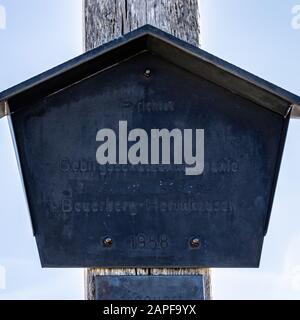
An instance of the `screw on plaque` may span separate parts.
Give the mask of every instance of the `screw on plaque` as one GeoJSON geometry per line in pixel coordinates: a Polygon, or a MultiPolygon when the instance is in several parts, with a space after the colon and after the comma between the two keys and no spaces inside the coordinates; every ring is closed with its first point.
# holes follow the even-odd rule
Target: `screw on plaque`
{"type": "Polygon", "coordinates": [[[193,248],[199,248],[200,246],[200,239],[198,238],[192,238],[190,241],[190,246],[193,248]]]}
{"type": "Polygon", "coordinates": [[[144,72],[144,76],[148,78],[151,76],[151,70],[150,69],[146,69],[144,72]]]}
{"type": "Polygon", "coordinates": [[[108,237],[107,237],[103,239],[103,245],[106,247],[111,247],[113,243],[112,238],[108,237]]]}

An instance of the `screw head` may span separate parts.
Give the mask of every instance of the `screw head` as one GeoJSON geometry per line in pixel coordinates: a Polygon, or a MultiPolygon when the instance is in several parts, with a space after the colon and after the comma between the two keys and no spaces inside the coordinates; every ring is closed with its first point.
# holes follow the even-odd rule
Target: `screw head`
{"type": "Polygon", "coordinates": [[[108,237],[107,237],[103,239],[103,245],[106,247],[111,247],[113,243],[112,238],[108,237]]]}
{"type": "Polygon", "coordinates": [[[190,245],[192,248],[196,248],[200,247],[200,239],[198,238],[192,238],[190,241],[190,245]]]}
{"type": "Polygon", "coordinates": [[[146,69],[144,72],[144,76],[148,78],[151,76],[151,70],[150,69],[146,69]]]}

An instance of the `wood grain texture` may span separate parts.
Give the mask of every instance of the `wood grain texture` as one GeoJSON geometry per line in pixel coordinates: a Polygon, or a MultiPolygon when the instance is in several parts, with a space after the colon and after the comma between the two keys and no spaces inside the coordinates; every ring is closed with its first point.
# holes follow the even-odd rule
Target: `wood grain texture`
{"type": "Polygon", "coordinates": [[[84,0],[84,23],[85,27],[84,38],[85,50],[89,50],[123,35],[146,24],[150,24],[196,46],[200,46],[200,22],[199,5],[198,0],[105,0],[84,0]]]}
{"type": "MultiPolygon", "coordinates": [[[[200,23],[199,4],[198,0],[97,0],[84,0],[84,45],[86,51],[119,37],[133,30],[146,24],[150,24],[196,46],[200,46],[200,23]]],[[[197,275],[199,274],[204,275],[205,287],[205,300],[211,299],[211,278],[209,269],[193,268],[167,268],[157,269],[149,268],[145,269],[141,268],[125,268],[117,269],[93,268],[85,271],[86,300],[95,300],[95,276],[100,275],[197,275]]]]}

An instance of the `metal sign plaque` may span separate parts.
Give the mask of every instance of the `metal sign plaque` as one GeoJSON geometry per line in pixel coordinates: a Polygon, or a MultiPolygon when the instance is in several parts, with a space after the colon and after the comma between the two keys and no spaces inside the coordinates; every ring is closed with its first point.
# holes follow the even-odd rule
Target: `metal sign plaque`
{"type": "Polygon", "coordinates": [[[221,62],[205,53],[157,30],[146,28],[82,56],[7,93],[0,95],[0,100],[6,99],[9,110],[32,221],[42,265],[48,267],[134,266],[155,267],[258,267],[263,241],[267,228],[290,113],[286,98],[279,97],[263,88],[267,84],[262,83],[239,70],[231,70],[229,65],[218,66],[221,62]]]}
{"type": "Polygon", "coordinates": [[[203,278],[200,274],[196,276],[96,276],[95,281],[95,290],[96,300],[204,300],[204,293],[203,278]]]}

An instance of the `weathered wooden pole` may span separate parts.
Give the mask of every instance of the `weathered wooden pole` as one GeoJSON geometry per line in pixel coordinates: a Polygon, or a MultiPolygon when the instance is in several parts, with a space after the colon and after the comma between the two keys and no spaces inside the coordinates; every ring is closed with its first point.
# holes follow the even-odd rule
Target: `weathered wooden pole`
{"type": "MultiPolygon", "coordinates": [[[[146,24],[150,24],[163,30],[171,34],[196,46],[200,46],[200,25],[199,0],[97,0],[83,0],[84,22],[84,46],[86,51],[94,48],[142,26],[146,24]]],[[[130,268],[116,269],[94,268],[86,270],[86,298],[90,300],[95,300],[95,276],[100,275],[200,275],[204,275],[205,289],[205,299],[211,299],[211,294],[210,273],[209,269],[194,268],[192,269],[185,268],[175,269],[168,268],[164,269],[154,269],[130,268]]]]}

